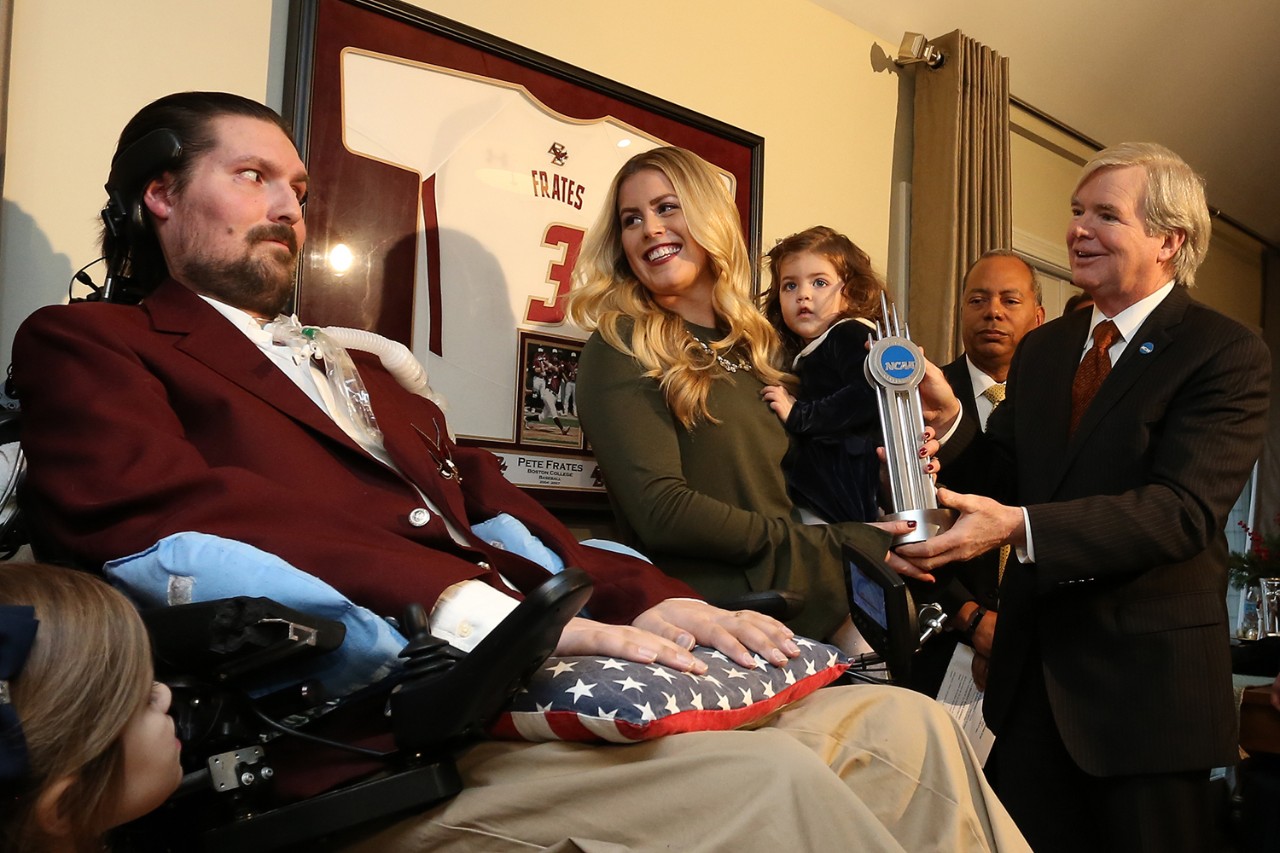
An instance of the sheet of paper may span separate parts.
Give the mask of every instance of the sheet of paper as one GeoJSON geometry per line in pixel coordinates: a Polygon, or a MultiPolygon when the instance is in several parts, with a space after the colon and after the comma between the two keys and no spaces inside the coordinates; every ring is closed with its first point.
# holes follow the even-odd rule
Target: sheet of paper
{"type": "Polygon", "coordinates": [[[957,644],[938,694],[937,699],[958,722],[969,739],[981,762],[985,763],[996,736],[986,726],[982,713],[983,694],[977,687],[971,673],[973,650],[967,645],[957,644]]]}

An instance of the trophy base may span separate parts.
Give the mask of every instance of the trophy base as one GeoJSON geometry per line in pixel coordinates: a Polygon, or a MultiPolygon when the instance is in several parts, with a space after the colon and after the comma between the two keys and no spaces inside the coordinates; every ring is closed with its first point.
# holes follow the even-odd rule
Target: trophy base
{"type": "Polygon", "coordinates": [[[954,510],[943,508],[928,508],[908,510],[883,516],[881,521],[913,521],[917,523],[914,530],[893,537],[891,547],[922,541],[949,530],[959,514],[954,510]]]}

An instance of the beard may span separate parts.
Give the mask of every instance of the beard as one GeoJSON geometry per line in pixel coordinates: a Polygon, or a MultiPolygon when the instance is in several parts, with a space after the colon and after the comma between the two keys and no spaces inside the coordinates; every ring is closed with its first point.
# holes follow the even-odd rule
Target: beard
{"type": "Polygon", "coordinates": [[[271,319],[283,312],[291,298],[298,259],[297,237],[292,228],[285,225],[259,225],[245,234],[246,252],[237,258],[218,258],[194,249],[175,276],[198,291],[239,309],[271,319]],[[255,256],[252,251],[257,243],[276,240],[284,241],[289,249],[289,260],[282,260],[269,251],[266,256],[255,256]]]}

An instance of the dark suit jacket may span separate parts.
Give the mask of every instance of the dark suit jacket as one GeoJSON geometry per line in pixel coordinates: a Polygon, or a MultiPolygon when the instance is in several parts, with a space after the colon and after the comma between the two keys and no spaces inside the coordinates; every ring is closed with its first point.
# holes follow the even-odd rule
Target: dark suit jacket
{"type": "Polygon", "coordinates": [[[461,481],[443,479],[417,427],[434,440],[444,415],[429,401],[404,391],[371,355],[353,352],[389,452],[403,476],[374,459],[348,437],[238,330],[189,290],[169,280],[138,306],[80,304],[42,308],[24,323],[14,342],[14,375],[25,410],[22,440],[29,466],[24,497],[42,546],[88,568],[145,549],[168,534],[194,530],[247,542],[322,578],[357,602],[386,615],[400,615],[407,602],[420,602],[429,610],[444,589],[463,579],[482,579],[506,591],[490,566],[526,592],[549,576],[541,567],[471,536],[470,525],[504,511],[520,519],[570,564],[585,568],[596,583],[588,608],[603,621],[626,622],[664,598],[697,594],[642,561],[579,546],[559,522],[502,477],[496,457],[484,450],[448,445],[462,473],[461,481]],[[409,515],[422,504],[415,485],[470,539],[467,548],[454,543],[436,512],[423,527],[412,524],[409,515]]]}
{"type": "Polygon", "coordinates": [[[987,444],[1002,464],[984,470],[1008,472],[1005,484],[991,483],[994,495],[1028,509],[1037,562],[1033,565],[1009,564],[1000,591],[1000,613],[984,708],[988,723],[998,735],[1029,666],[1041,666],[1058,729],[1071,756],[1086,772],[1103,776],[1201,769],[1236,761],[1236,717],[1232,699],[1225,593],[1226,569],[1225,519],[1259,453],[1266,426],[1270,357],[1262,340],[1241,325],[1193,301],[1184,287],[1176,287],[1134,335],[1072,436],[1068,436],[1071,385],[1087,333],[1089,312],[1077,312],[1032,331],[1023,339],[1011,367],[1007,399],[991,418],[985,437],[963,422],[949,448],[953,452],[974,443],[954,464],[955,474],[982,457],[975,446],[987,444]]]}
{"type": "MultiPolygon", "coordinates": [[[[995,609],[998,602],[998,549],[954,567],[953,583],[940,591],[940,599],[952,614],[963,602],[972,600],[989,609],[995,609]]],[[[981,429],[981,421],[974,395],[974,391],[966,357],[962,354],[959,358],[942,368],[943,374],[961,402],[964,418],[970,420],[976,428],[981,429]]],[[[944,470],[939,472],[938,478],[941,485],[963,492],[970,489],[969,483],[964,482],[959,472],[953,475],[944,470]]]]}
{"type": "MultiPolygon", "coordinates": [[[[938,572],[936,584],[913,584],[913,593],[921,601],[937,601],[949,616],[954,615],[965,602],[974,601],[990,610],[998,609],[998,549],[967,561],[954,564],[938,572]]],[[[960,641],[958,632],[948,631],[928,640],[913,659],[911,686],[919,691],[936,696],[956,646],[960,641]]],[[[981,426],[966,358],[963,354],[958,358],[940,369],[962,405],[964,419],[981,426]]],[[[939,484],[961,492],[969,492],[984,485],[956,481],[948,469],[939,472],[939,484]]]]}

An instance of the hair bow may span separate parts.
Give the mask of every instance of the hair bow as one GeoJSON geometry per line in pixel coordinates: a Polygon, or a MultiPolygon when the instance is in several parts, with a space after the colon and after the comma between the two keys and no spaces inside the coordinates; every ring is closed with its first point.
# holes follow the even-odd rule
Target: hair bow
{"type": "Polygon", "coordinates": [[[0,784],[6,785],[24,778],[28,767],[28,756],[26,743],[19,718],[11,702],[9,681],[20,674],[28,658],[39,623],[32,606],[6,605],[0,607],[0,784]]]}

